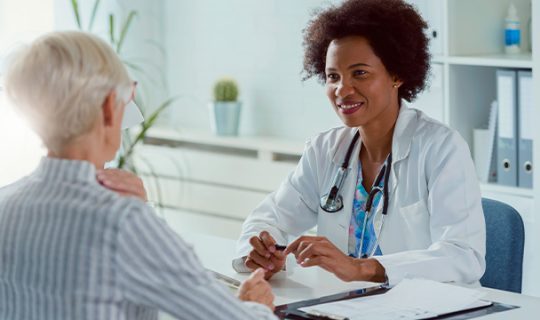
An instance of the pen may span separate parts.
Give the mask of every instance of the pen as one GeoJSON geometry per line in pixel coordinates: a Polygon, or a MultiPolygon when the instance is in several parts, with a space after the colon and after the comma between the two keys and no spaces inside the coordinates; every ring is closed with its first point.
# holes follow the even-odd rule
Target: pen
{"type": "Polygon", "coordinates": [[[283,251],[285,250],[287,246],[285,245],[280,245],[276,244],[275,247],[275,249],[279,251],[283,251]]]}

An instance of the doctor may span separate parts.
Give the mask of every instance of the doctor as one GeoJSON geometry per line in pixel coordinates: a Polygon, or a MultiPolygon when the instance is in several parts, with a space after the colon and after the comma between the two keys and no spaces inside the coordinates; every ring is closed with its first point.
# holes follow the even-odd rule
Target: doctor
{"type": "Polygon", "coordinates": [[[412,6],[401,0],[350,0],[321,12],[310,21],[304,36],[304,67],[307,77],[316,76],[324,82],[330,103],[345,126],[326,131],[308,141],[298,167],[289,177],[252,212],[245,222],[238,244],[238,252],[241,257],[233,262],[236,271],[249,271],[261,267],[265,269],[267,279],[282,269],[287,254],[292,253],[301,267],[319,266],[345,281],[363,281],[388,282],[392,285],[409,276],[464,283],[477,283],[485,271],[485,228],[479,187],[467,144],[456,131],[416,110],[407,107],[404,101],[411,102],[424,89],[429,68],[428,40],[425,35],[427,25],[412,6]],[[301,235],[317,226],[317,236],[301,235]],[[274,244],[287,245],[286,251],[276,250],[274,244]]]}

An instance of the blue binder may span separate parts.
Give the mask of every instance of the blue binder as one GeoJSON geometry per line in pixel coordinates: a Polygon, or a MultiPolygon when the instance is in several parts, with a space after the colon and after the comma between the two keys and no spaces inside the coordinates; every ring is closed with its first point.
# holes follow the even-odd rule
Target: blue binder
{"type": "Polygon", "coordinates": [[[526,188],[532,188],[533,180],[533,166],[532,157],[533,139],[535,122],[534,115],[533,92],[532,71],[519,71],[518,74],[518,130],[518,186],[526,188]]]}
{"type": "Polygon", "coordinates": [[[513,70],[502,70],[496,70],[498,110],[497,168],[497,178],[498,184],[512,186],[518,186],[517,153],[517,146],[518,142],[517,135],[517,73],[513,70]]]}

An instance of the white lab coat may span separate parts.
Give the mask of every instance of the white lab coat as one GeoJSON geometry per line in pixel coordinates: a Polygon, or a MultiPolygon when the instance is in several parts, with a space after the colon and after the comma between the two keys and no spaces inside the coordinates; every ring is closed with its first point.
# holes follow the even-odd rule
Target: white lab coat
{"type": "MultiPolygon", "coordinates": [[[[374,257],[384,266],[390,285],[395,284],[405,277],[421,277],[439,281],[477,284],[485,270],[485,225],[478,181],[467,144],[456,131],[428,117],[420,111],[402,105],[394,131],[392,146],[392,167],[389,185],[389,209],[379,236],[382,255],[374,257]]],[[[244,257],[251,249],[248,239],[266,229],[280,243],[284,244],[317,225],[317,234],[326,237],[341,250],[347,254],[349,237],[348,228],[351,220],[353,199],[358,169],[358,159],[361,143],[357,143],[350,161],[348,174],[341,190],[345,207],[337,213],[328,213],[319,208],[320,197],[327,193],[340,166],[355,132],[355,128],[340,127],[325,132],[308,141],[298,166],[281,185],[278,190],[270,194],[251,214],[243,224],[243,230],[238,243],[238,253],[244,257]]],[[[382,209],[383,201],[379,201],[378,211],[382,209]]]]}

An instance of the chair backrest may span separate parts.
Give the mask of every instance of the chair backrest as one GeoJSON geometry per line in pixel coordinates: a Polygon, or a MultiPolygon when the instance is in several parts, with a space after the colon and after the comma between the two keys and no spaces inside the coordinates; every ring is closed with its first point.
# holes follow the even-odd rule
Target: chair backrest
{"type": "Polygon", "coordinates": [[[524,245],[524,225],[520,214],[512,207],[507,204],[495,200],[483,198],[482,203],[486,224],[486,271],[480,281],[482,286],[514,292],[521,293],[522,283],[522,268],[524,245]]]}

